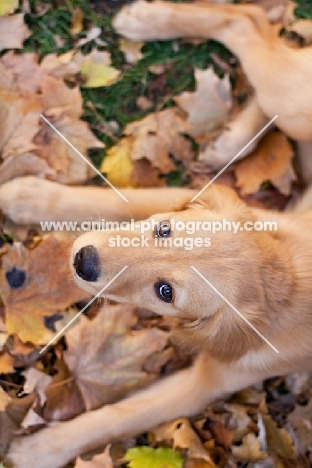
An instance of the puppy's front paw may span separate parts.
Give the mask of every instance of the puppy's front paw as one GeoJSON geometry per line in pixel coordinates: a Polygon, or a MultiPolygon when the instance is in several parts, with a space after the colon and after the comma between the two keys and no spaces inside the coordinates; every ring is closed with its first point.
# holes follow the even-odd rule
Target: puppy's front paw
{"type": "Polygon", "coordinates": [[[12,466],[15,468],[58,468],[64,465],[71,460],[71,454],[67,453],[71,442],[66,438],[62,432],[62,423],[58,423],[53,426],[41,430],[31,435],[19,437],[14,440],[11,445],[5,460],[5,466],[12,466]]]}
{"type": "Polygon", "coordinates": [[[156,1],[158,2],[149,3],[143,0],[140,0],[132,4],[124,6],[120,12],[116,16],[113,21],[113,26],[118,34],[122,35],[133,41],[160,39],[164,38],[162,33],[168,34],[166,27],[167,7],[166,2],[156,1]]]}
{"type": "Polygon", "coordinates": [[[61,187],[57,184],[31,176],[14,179],[0,186],[0,210],[13,221],[18,224],[36,224],[42,220],[42,216],[46,214],[50,200],[57,196],[57,187],[61,187]]]}

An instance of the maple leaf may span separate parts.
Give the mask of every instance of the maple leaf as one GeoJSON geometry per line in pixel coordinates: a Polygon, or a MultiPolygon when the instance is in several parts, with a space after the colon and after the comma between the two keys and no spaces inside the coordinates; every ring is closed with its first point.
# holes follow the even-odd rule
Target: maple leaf
{"type": "Polygon", "coordinates": [[[140,447],[129,448],[123,459],[129,462],[129,468],[183,468],[183,459],[180,454],[180,453],[176,451],[169,448],[160,447],[156,449],[149,447],[144,446],[140,447]]]}
{"type": "Polygon", "coordinates": [[[152,353],[163,350],[167,343],[168,334],[158,329],[143,330],[135,331],[131,329],[137,321],[131,305],[118,305],[108,307],[103,307],[96,317],[91,321],[82,316],[78,324],[67,333],[68,350],[64,354],[65,360],[74,377],[84,401],[86,409],[89,410],[117,400],[133,389],[145,385],[153,380],[157,375],[156,373],[150,374],[142,370],[144,363],[152,353]]]}
{"type": "Polygon", "coordinates": [[[228,76],[222,79],[218,78],[211,68],[205,70],[195,69],[196,92],[184,92],[174,98],[175,102],[188,114],[188,121],[191,127],[189,134],[195,137],[205,134],[221,126],[227,119],[232,106],[232,101],[230,81],[228,76]]]}
{"type": "Polygon", "coordinates": [[[0,16],[0,51],[6,49],[20,49],[23,47],[23,43],[32,33],[24,23],[24,15],[25,14],[21,13],[13,15],[7,16],[0,16]]]}
{"type": "MultiPolygon", "coordinates": [[[[82,100],[79,88],[70,89],[61,81],[47,75],[42,81],[41,86],[43,92],[42,103],[44,112],[48,119],[59,132],[81,153],[87,158],[86,153],[87,149],[92,147],[103,148],[103,143],[98,140],[90,130],[87,123],[78,119],[82,113],[82,100]]],[[[57,180],[62,183],[81,183],[94,174],[92,168],[56,133],[54,129],[44,122],[42,128],[35,141],[41,147],[37,152],[39,156],[47,160],[48,164],[58,173],[57,180]]]]}
{"type": "Polygon", "coordinates": [[[77,74],[80,69],[78,65],[73,60],[75,52],[76,51],[72,50],[60,55],[52,54],[46,55],[42,60],[40,64],[40,69],[47,74],[52,76],[56,78],[62,78],[77,74]]]}
{"type": "Polygon", "coordinates": [[[54,178],[56,174],[54,170],[48,166],[47,162],[34,154],[30,153],[23,153],[15,156],[11,156],[6,159],[0,166],[0,185],[14,178],[29,175],[35,175],[41,178],[45,178],[47,176],[51,176],[51,178],[54,178]]]}
{"type": "Polygon", "coordinates": [[[22,93],[33,92],[33,93],[38,92],[40,83],[44,72],[38,64],[38,55],[35,53],[29,53],[17,54],[12,51],[9,51],[0,58],[0,63],[5,69],[0,81],[2,87],[9,89],[13,89],[16,91],[21,91],[22,93]],[[5,75],[7,77],[5,81],[4,80],[5,75]]]}
{"type": "Polygon", "coordinates": [[[171,108],[158,113],[153,113],[139,121],[128,124],[123,131],[124,137],[113,147],[107,152],[107,156],[104,160],[101,168],[102,172],[107,173],[110,181],[114,181],[118,186],[142,186],[161,185],[165,184],[163,180],[158,179],[159,174],[165,174],[176,169],[175,160],[186,162],[193,158],[193,154],[190,141],[185,138],[184,134],[187,133],[188,126],[183,119],[178,110],[174,108],[171,108]]]}
{"type": "Polygon", "coordinates": [[[101,52],[95,49],[87,55],[84,55],[78,51],[75,55],[74,61],[77,63],[83,76],[86,76],[86,80],[82,85],[83,87],[92,88],[100,87],[104,86],[108,86],[114,83],[118,79],[120,75],[120,71],[110,66],[111,62],[109,53],[105,51],[101,52]]]}
{"type": "Polygon", "coordinates": [[[278,131],[272,131],[264,136],[255,150],[247,157],[235,165],[234,170],[237,179],[236,186],[240,188],[243,195],[249,194],[257,192],[263,182],[269,180],[282,194],[287,195],[291,194],[292,182],[296,179],[296,175],[292,166],[292,159],[294,155],[290,142],[282,132],[278,131]]]}
{"type": "Polygon", "coordinates": [[[160,179],[159,176],[160,172],[157,168],[153,168],[150,163],[146,158],[138,161],[132,161],[129,151],[129,144],[131,144],[131,137],[120,139],[118,143],[107,151],[106,155],[101,167],[101,171],[106,174],[110,182],[117,187],[153,187],[166,185],[164,179],[160,179]]]}
{"type": "Polygon", "coordinates": [[[52,315],[57,311],[61,311],[72,304],[86,297],[85,293],[78,289],[72,278],[68,263],[69,242],[65,240],[59,240],[51,234],[45,237],[37,247],[30,251],[20,244],[14,244],[8,252],[2,256],[2,269],[0,273],[0,293],[5,306],[6,324],[9,335],[16,333],[22,341],[29,341],[35,344],[45,344],[53,337],[53,333],[45,327],[44,317],[52,315]]]}
{"type": "Polygon", "coordinates": [[[3,160],[9,156],[27,152],[36,148],[33,139],[39,129],[39,117],[41,109],[41,97],[33,93],[27,93],[27,96],[21,97],[19,93],[14,91],[8,91],[4,89],[0,89],[0,119],[1,123],[0,142],[0,149],[3,160]]]}

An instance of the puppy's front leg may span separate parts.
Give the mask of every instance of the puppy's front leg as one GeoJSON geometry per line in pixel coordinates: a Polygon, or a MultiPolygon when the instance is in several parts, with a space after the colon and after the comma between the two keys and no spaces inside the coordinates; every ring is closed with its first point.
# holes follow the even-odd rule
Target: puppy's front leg
{"type": "Polygon", "coordinates": [[[250,380],[257,381],[257,375],[245,372],[241,375],[237,369],[235,363],[228,365],[222,364],[206,355],[200,355],[192,366],[154,384],[113,405],[108,405],[100,409],[86,413],[72,420],[55,424],[32,435],[16,439],[12,444],[7,458],[11,460],[16,468],[28,468],[31,463],[32,468],[56,468],[65,464],[80,454],[89,450],[106,444],[111,441],[118,440],[144,432],[159,424],[182,416],[189,417],[201,411],[211,400],[224,396],[225,391],[230,392],[249,384],[250,380]]]}

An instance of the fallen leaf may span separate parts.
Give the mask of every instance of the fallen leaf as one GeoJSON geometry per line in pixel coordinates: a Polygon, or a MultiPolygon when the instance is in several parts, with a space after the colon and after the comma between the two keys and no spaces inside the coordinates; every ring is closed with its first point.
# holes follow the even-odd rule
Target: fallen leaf
{"type": "Polygon", "coordinates": [[[288,431],[284,428],[278,428],[276,422],[267,414],[263,414],[262,417],[266,431],[266,437],[268,446],[268,450],[269,454],[277,455],[282,458],[287,459],[295,459],[295,452],[293,440],[291,436],[288,431]]]}
{"type": "Polygon", "coordinates": [[[86,81],[82,83],[81,87],[92,88],[112,85],[118,79],[120,75],[120,71],[111,66],[110,65],[111,61],[109,53],[105,51],[101,52],[95,49],[87,55],[83,55],[80,51],[76,53],[74,59],[75,63],[79,66],[81,73],[85,78],[86,76],[86,81]]]}
{"type": "Polygon", "coordinates": [[[2,0],[0,6],[0,16],[13,13],[15,9],[17,9],[19,5],[19,1],[17,0],[2,0]]]}
{"type": "Polygon", "coordinates": [[[145,362],[152,353],[162,350],[167,345],[168,334],[157,329],[135,331],[130,329],[136,322],[136,318],[133,312],[133,306],[117,305],[115,306],[103,307],[96,317],[90,321],[85,316],[80,316],[80,322],[67,333],[66,337],[69,349],[64,354],[65,360],[74,377],[82,396],[87,410],[93,409],[117,400],[133,389],[145,385],[153,380],[158,374],[149,374],[142,370],[145,362]]]}
{"type": "Polygon", "coordinates": [[[119,48],[124,54],[127,62],[131,64],[134,64],[141,60],[143,56],[143,54],[141,50],[144,44],[144,42],[139,42],[131,41],[125,38],[120,38],[119,41],[119,48]]]}
{"type": "Polygon", "coordinates": [[[31,32],[25,24],[24,21],[24,14],[22,13],[9,16],[0,16],[0,51],[6,49],[20,49],[23,47],[23,43],[31,34],[31,32]]]}
{"type": "Polygon", "coordinates": [[[61,55],[52,54],[46,55],[42,60],[40,65],[40,69],[44,72],[56,78],[65,78],[74,75],[78,73],[80,69],[77,63],[73,62],[75,51],[71,50],[61,55]]]}
{"type": "MultiPolygon", "coordinates": [[[[49,121],[84,157],[88,159],[86,153],[88,148],[103,148],[103,143],[98,140],[90,130],[86,122],[79,120],[79,118],[82,113],[82,100],[79,88],[70,89],[61,81],[47,75],[42,81],[41,85],[43,93],[42,101],[44,113],[49,121]]],[[[48,162],[49,166],[53,168],[57,174],[57,180],[62,183],[82,183],[90,177],[94,175],[94,172],[84,159],[79,156],[74,149],[55,132],[56,131],[43,121],[41,130],[36,137],[35,142],[40,147],[37,153],[48,162]]]]}
{"type": "Polygon", "coordinates": [[[297,405],[293,412],[288,415],[287,420],[295,431],[296,435],[298,450],[299,454],[305,454],[307,450],[312,450],[312,399],[310,399],[309,403],[303,406],[301,405],[297,405]]]}
{"type": "Polygon", "coordinates": [[[239,461],[245,461],[254,462],[266,458],[268,454],[261,452],[261,445],[259,440],[254,433],[250,433],[243,437],[242,441],[242,445],[238,446],[232,446],[232,452],[235,458],[239,461]]]}
{"type": "MultiPolygon", "coordinates": [[[[174,449],[181,449],[187,451],[187,460],[193,460],[197,459],[198,461],[206,463],[207,468],[217,468],[201,441],[199,437],[196,433],[187,419],[182,418],[173,422],[160,425],[151,431],[151,438],[157,442],[168,441],[172,440],[174,449]]],[[[194,461],[190,463],[194,466],[194,461]]]]}
{"type": "MultiPolygon", "coordinates": [[[[24,93],[31,92],[35,93],[38,92],[40,83],[43,77],[44,71],[38,64],[38,55],[35,53],[30,53],[17,54],[12,51],[9,51],[0,58],[0,62],[5,68],[5,74],[10,73],[10,82],[7,78],[5,82],[1,76],[0,81],[3,88],[10,89],[24,93]]],[[[27,99],[27,94],[24,98],[27,99]]]]}
{"type": "Polygon", "coordinates": [[[41,109],[41,101],[40,96],[33,93],[29,93],[23,99],[18,92],[12,91],[7,91],[4,89],[0,89],[0,119],[1,123],[0,144],[0,149],[3,159],[15,154],[25,153],[36,148],[33,139],[39,129],[39,117],[41,109]]]}
{"type": "Polygon", "coordinates": [[[205,134],[221,126],[227,119],[232,106],[232,98],[230,82],[228,76],[222,79],[217,76],[211,68],[205,70],[195,69],[196,90],[193,92],[184,92],[174,98],[175,102],[188,114],[188,120],[191,129],[190,134],[195,137],[205,134]]]}
{"type": "Polygon", "coordinates": [[[15,372],[14,365],[14,358],[9,354],[5,352],[1,352],[3,353],[0,353],[0,374],[4,374],[11,373],[15,372]]]}
{"type": "Polygon", "coordinates": [[[168,173],[176,168],[174,161],[188,161],[194,157],[190,141],[184,135],[187,131],[188,127],[177,109],[171,108],[161,112],[150,114],[142,120],[128,124],[123,131],[124,137],[119,140],[117,144],[108,150],[107,155],[102,164],[101,171],[106,173],[110,181],[120,187],[130,186],[135,187],[164,185],[164,180],[159,179],[159,175],[168,173]]]}
{"type": "Polygon", "coordinates": [[[165,448],[161,447],[154,449],[150,447],[143,446],[139,447],[130,448],[125,455],[124,460],[129,462],[129,468],[183,468],[183,460],[179,452],[175,451],[170,448],[165,448]]]}
{"type": "Polygon", "coordinates": [[[95,456],[89,461],[84,461],[80,458],[77,459],[74,468],[114,468],[113,462],[109,453],[110,447],[110,445],[108,445],[103,453],[95,456]]]}
{"type": "Polygon", "coordinates": [[[107,152],[102,164],[101,168],[101,172],[105,173],[110,181],[114,186],[121,187],[125,187],[132,186],[132,172],[134,167],[129,153],[129,140],[121,138],[115,146],[111,147],[107,152]]]}
{"type": "Polygon", "coordinates": [[[68,264],[69,241],[61,240],[51,235],[43,238],[42,242],[34,249],[30,251],[20,244],[14,244],[6,255],[1,256],[3,267],[0,273],[0,294],[5,305],[6,323],[9,335],[16,333],[22,341],[38,344],[46,344],[54,335],[45,325],[44,319],[57,311],[61,311],[72,304],[86,297],[86,293],[82,292],[74,283],[68,264]]]}
{"type": "Polygon", "coordinates": [[[35,175],[41,178],[51,177],[52,179],[56,177],[56,172],[49,166],[45,160],[31,153],[22,153],[24,154],[13,155],[8,157],[0,166],[0,186],[6,182],[15,178],[30,175],[35,175]]]}
{"type": "Polygon", "coordinates": [[[83,27],[83,21],[84,17],[83,12],[79,7],[74,10],[73,15],[71,21],[71,26],[70,30],[73,35],[77,35],[82,31],[83,27]]]}
{"type": "Polygon", "coordinates": [[[290,142],[282,132],[278,131],[273,131],[265,135],[251,155],[247,156],[246,158],[235,165],[234,170],[237,179],[236,186],[240,188],[243,195],[254,193],[258,191],[262,183],[269,180],[283,195],[290,195],[293,181],[296,180],[296,175],[292,166],[292,159],[294,155],[290,142]]]}

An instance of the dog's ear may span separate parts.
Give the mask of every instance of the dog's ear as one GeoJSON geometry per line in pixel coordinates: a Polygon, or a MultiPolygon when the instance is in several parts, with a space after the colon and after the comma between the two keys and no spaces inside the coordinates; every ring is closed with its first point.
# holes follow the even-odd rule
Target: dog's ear
{"type": "Polygon", "coordinates": [[[235,217],[236,220],[245,221],[254,221],[254,216],[251,209],[246,204],[237,194],[232,188],[217,184],[213,184],[206,189],[198,198],[192,202],[188,199],[181,200],[175,208],[176,212],[192,209],[198,209],[211,211],[211,212],[229,219],[235,217]]]}

